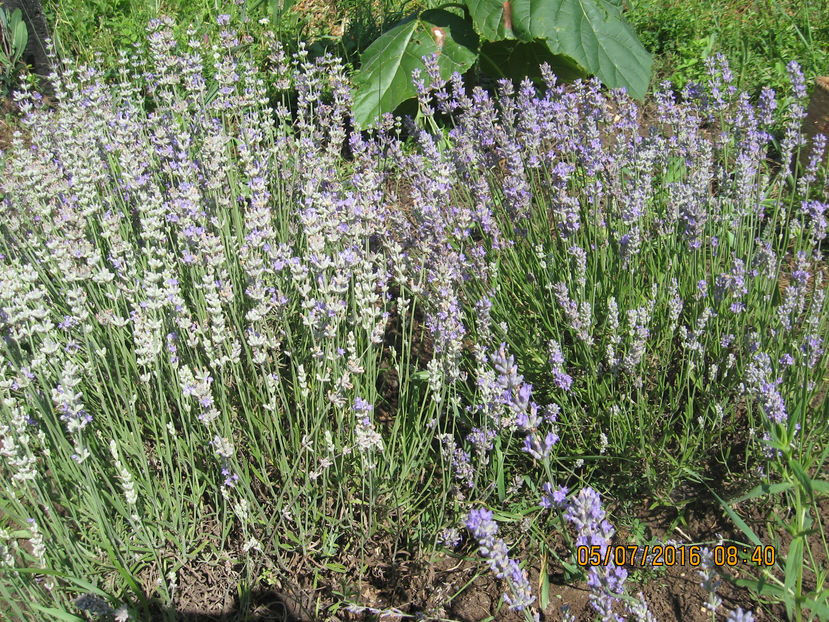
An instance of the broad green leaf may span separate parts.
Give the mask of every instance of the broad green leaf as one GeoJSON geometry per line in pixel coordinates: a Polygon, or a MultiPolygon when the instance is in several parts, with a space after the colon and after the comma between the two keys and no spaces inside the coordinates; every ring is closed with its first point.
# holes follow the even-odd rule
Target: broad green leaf
{"type": "Polygon", "coordinates": [[[764,578],[758,579],[737,579],[733,582],[738,586],[747,588],[759,595],[773,597],[782,600],[784,595],[783,589],[779,587],[766,582],[764,578]]]}
{"type": "Polygon", "coordinates": [[[519,39],[544,39],[553,54],[566,54],[587,71],[595,75],[610,88],[625,87],[632,96],[641,99],[645,95],[651,76],[652,57],[644,48],[630,25],[624,20],[618,7],[603,0],[518,0],[512,4],[513,30],[519,39]]]}
{"type": "Polygon", "coordinates": [[[542,610],[546,610],[549,605],[550,599],[550,584],[549,575],[546,568],[546,555],[543,560],[542,568],[539,574],[540,589],[539,590],[540,596],[539,603],[542,610]]]}
{"type": "Polygon", "coordinates": [[[429,371],[425,370],[421,370],[416,372],[411,375],[412,380],[419,382],[426,382],[429,378],[429,371]]]}
{"type": "Polygon", "coordinates": [[[455,72],[464,73],[477,59],[478,39],[469,21],[442,9],[435,9],[407,19],[382,35],[363,53],[361,69],[355,74],[354,114],[357,125],[363,128],[370,126],[380,114],[393,111],[400,103],[417,96],[412,80],[412,73],[417,67],[421,70],[423,79],[427,79],[423,57],[438,53],[438,64],[442,78],[447,79],[455,72]]]}
{"type": "Polygon", "coordinates": [[[15,27],[13,36],[14,44],[14,48],[18,56],[22,56],[22,54],[25,50],[28,40],[28,32],[24,22],[18,22],[15,27]]]}
{"type": "Polygon", "coordinates": [[[515,38],[512,28],[511,3],[507,3],[500,0],[467,0],[466,5],[472,18],[475,29],[483,38],[492,41],[497,41],[515,38]],[[505,19],[505,10],[507,14],[505,19]]]}
{"type": "Polygon", "coordinates": [[[823,480],[816,480],[811,480],[811,484],[814,490],[823,494],[829,494],[829,481],[823,480]]]}
{"type": "Polygon", "coordinates": [[[817,615],[819,620],[829,620],[829,605],[810,599],[804,599],[803,603],[803,607],[809,610],[813,613],[817,615]]]}

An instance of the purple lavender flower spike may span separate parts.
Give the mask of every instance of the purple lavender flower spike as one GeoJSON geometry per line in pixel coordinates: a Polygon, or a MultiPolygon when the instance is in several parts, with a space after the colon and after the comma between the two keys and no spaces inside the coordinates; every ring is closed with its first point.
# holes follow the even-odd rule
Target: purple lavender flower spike
{"type": "Polygon", "coordinates": [[[572,384],[572,377],[565,372],[564,367],[564,359],[560,345],[557,341],[551,340],[548,345],[549,361],[553,370],[553,382],[559,388],[565,391],[569,391],[572,384]]]}
{"type": "Polygon", "coordinates": [[[473,509],[468,514],[466,525],[478,542],[480,552],[487,560],[490,568],[497,578],[505,580],[509,591],[503,594],[504,601],[509,605],[510,609],[520,611],[532,605],[535,600],[531,592],[531,588],[526,572],[522,570],[516,561],[509,558],[507,546],[503,540],[497,537],[498,531],[497,523],[493,519],[493,513],[485,509],[473,509]]]}
{"type": "Polygon", "coordinates": [[[542,488],[543,494],[540,502],[540,506],[547,509],[554,508],[561,508],[565,506],[569,490],[566,486],[562,486],[556,489],[549,483],[543,483],[542,488]]]}
{"type": "MultiPolygon", "coordinates": [[[[599,546],[602,554],[610,544],[615,531],[613,527],[606,519],[606,514],[602,506],[599,494],[590,487],[585,487],[574,497],[566,499],[566,487],[554,491],[551,484],[547,483],[543,487],[544,495],[541,502],[543,507],[555,507],[564,508],[564,516],[575,528],[577,533],[576,544],[582,546],[599,546]]],[[[590,603],[603,620],[622,621],[623,617],[614,612],[614,608],[618,606],[621,601],[618,595],[624,592],[624,583],[627,577],[627,571],[623,568],[615,566],[612,562],[607,566],[594,566],[589,569],[587,583],[591,590],[590,603]]]]}
{"type": "Polygon", "coordinates": [[[753,360],[748,366],[746,373],[749,390],[760,404],[765,414],[773,423],[784,423],[788,419],[785,403],[777,387],[782,383],[782,378],[774,378],[774,373],[771,367],[771,358],[764,352],[758,351],[753,354],[753,360]]]}

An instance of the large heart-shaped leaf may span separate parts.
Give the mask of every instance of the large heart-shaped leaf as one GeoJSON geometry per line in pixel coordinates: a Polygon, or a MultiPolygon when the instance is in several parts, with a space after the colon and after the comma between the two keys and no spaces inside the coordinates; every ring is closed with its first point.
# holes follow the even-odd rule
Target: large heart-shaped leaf
{"type": "Polygon", "coordinates": [[[515,38],[512,27],[511,2],[503,2],[499,0],[467,0],[466,5],[472,18],[475,29],[483,38],[492,41],[515,38]]]}
{"type": "Polygon", "coordinates": [[[438,53],[438,64],[442,78],[447,79],[455,72],[464,73],[477,59],[478,38],[470,22],[446,10],[437,9],[426,11],[401,22],[385,33],[367,48],[361,58],[361,67],[354,77],[354,115],[357,125],[363,128],[370,126],[381,113],[392,111],[402,102],[416,96],[416,91],[412,83],[412,72],[419,67],[426,80],[426,70],[422,57],[438,53]]]}
{"type": "Polygon", "coordinates": [[[623,18],[617,6],[605,0],[516,0],[512,5],[513,30],[519,39],[534,38],[544,39],[553,54],[562,54],[568,56],[590,73],[595,75],[610,88],[623,87],[634,97],[644,98],[650,79],[652,62],[650,54],[645,50],[632,28],[623,18]]]}

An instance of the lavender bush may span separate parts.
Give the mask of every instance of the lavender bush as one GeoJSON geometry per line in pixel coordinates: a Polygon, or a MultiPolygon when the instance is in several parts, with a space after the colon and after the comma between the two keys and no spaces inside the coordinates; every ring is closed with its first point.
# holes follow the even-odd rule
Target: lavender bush
{"type": "MultiPolygon", "coordinates": [[[[178,571],[211,557],[239,563],[243,595],[265,577],[285,591],[302,575],[334,585],[330,572],[355,578],[337,599],[330,591],[302,614],[318,620],[332,614],[356,591],[380,540],[425,550],[440,537],[456,545],[465,525],[507,590],[512,605],[532,616],[530,585],[489,513],[473,503],[525,510],[530,535],[556,530],[566,541],[614,535],[594,487],[611,491],[616,483],[600,471],[621,473],[641,493],[663,496],[717,459],[748,474],[758,465],[773,479],[796,463],[807,471],[822,466],[813,448],[827,438],[825,257],[827,172],[819,157],[797,178],[789,170],[801,146],[802,88],[794,65],[795,103],[783,108],[769,91],[756,105],[730,87],[727,66],[717,59],[708,85],[687,88],[680,101],[667,89],[656,91],[651,123],[628,96],[590,82],[558,86],[548,72],[546,90],[503,82],[495,94],[465,87],[460,77],[419,83],[422,114],[417,122],[385,116],[369,134],[352,131],[348,77],[333,58],[287,57],[271,36],[267,66],[254,66],[225,17],[217,42],[176,41],[166,20],[151,23],[145,52],[122,58],[120,80],[106,85],[94,68],[71,65],[54,79],[55,107],[25,89],[16,96],[23,122],[2,162],[0,217],[0,431],[3,481],[0,485],[0,598],[18,620],[50,609],[77,615],[80,601],[124,618],[174,614],[178,571]],[[790,130],[778,141],[769,134],[773,115],[782,114],[790,130]],[[735,438],[746,445],[739,465],[728,461],[735,438]],[[263,72],[275,74],[279,93],[267,92],[263,72]]],[[[626,610],[639,619],[651,619],[645,602],[621,595],[622,568],[588,575],[596,610],[609,620],[626,610]]],[[[563,564],[573,564],[565,551],[550,551],[563,564]]]]}

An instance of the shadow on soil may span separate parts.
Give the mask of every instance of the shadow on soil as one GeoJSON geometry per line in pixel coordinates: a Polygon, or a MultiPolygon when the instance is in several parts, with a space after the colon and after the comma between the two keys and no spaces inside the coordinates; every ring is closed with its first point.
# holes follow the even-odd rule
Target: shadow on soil
{"type": "Polygon", "coordinates": [[[294,608],[286,604],[286,599],[274,591],[264,590],[256,590],[246,595],[246,604],[242,605],[242,599],[237,597],[232,607],[225,614],[209,613],[184,607],[176,610],[172,609],[153,608],[150,612],[139,613],[139,620],[150,622],[160,621],[179,622],[303,622],[313,617],[298,615],[294,608]],[[141,614],[147,617],[141,618],[141,614]]]}

